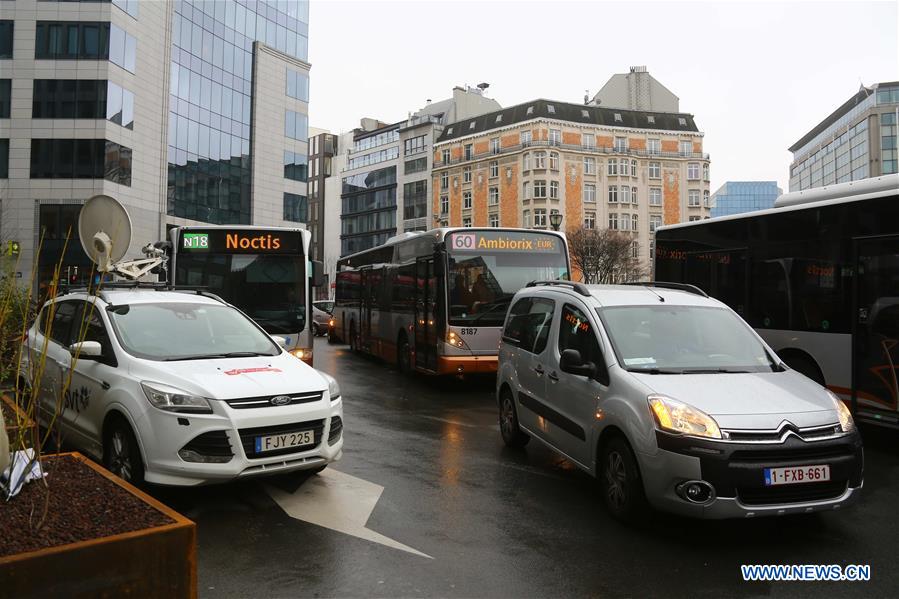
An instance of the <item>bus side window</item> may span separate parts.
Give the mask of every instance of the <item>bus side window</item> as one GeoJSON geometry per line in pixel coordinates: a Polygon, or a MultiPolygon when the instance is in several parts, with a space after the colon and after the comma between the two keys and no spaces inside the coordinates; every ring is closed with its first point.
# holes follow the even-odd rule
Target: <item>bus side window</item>
{"type": "Polygon", "coordinates": [[[790,329],[790,310],[788,288],[788,262],[781,260],[767,260],[765,261],[753,261],[751,266],[750,305],[746,318],[749,324],[755,328],[772,329],[790,329]]]}

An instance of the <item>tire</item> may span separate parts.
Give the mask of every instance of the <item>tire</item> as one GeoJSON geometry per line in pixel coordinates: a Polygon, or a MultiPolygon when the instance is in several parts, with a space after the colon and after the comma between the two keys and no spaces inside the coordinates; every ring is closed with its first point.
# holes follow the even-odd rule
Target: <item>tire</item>
{"type": "Polygon", "coordinates": [[[508,447],[518,449],[523,448],[530,441],[530,436],[525,433],[520,429],[514,399],[510,390],[504,388],[500,394],[499,407],[499,415],[500,431],[504,442],[508,447]]]}
{"type": "Polygon", "coordinates": [[[613,517],[624,522],[634,522],[647,511],[645,494],[636,459],[630,446],[623,437],[617,436],[610,439],[602,447],[598,474],[604,503],[606,508],[613,517]]]}
{"type": "Polygon", "coordinates": [[[412,372],[411,359],[411,347],[405,334],[401,334],[397,346],[397,367],[400,372],[404,374],[408,374],[412,372]]]}
{"type": "Polygon", "coordinates": [[[131,427],[123,417],[117,417],[110,420],[104,431],[103,456],[103,464],[111,472],[120,478],[136,486],[142,485],[144,478],[144,467],[137,442],[131,427]]]}

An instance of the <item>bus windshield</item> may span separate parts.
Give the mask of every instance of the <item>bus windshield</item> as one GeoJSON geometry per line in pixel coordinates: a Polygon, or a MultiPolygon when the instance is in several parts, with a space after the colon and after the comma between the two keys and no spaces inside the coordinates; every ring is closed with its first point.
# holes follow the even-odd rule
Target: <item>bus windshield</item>
{"type": "MultiPolygon", "coordinates": [[[[563,244],[558,237],[535,233],[517,233],[515,237],[525,237],[531,241],[542,240],[550,244],[542,249],[533,250],[538,245],[525,243],[521,248],[504,249],[460,248],[456,242],[448,243],[447,295],[449,310],[449,324],[456,326],[473,326],[496,327],[502,326],[512,296],[531,281],[568,279],[568,266],[563,244]]],[[[488,233],[454,233],[454,239],[469,235],[477,235],[477,241],[495,236],[488,233]]]]}
{"type": "Polygon", "coordinates": [[[305,266],[306,257],[301,255],[192,253],[182,252],[178,257],[176,268],[176,280],[180,285],[201,286],[238,307],[270,334],[295,334],[305,329],[306,320],[304,296],[305,266]]]}

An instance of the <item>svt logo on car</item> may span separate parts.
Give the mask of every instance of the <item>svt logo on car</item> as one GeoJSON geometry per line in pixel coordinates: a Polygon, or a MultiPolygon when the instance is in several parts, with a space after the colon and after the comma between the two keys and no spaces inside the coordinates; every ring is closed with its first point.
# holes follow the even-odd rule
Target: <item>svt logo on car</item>
{"type": "Polygon", "coordinates": [[[281,395],[270,398],[270,403],[275,406],[281,406],[289,404],[291,401],[291,397],[284,395],[281,395]]]}

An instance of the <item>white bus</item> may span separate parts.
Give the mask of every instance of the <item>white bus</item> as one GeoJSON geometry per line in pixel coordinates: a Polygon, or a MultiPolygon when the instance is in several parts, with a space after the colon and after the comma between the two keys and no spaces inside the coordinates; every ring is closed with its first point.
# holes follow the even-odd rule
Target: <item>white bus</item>
{"type": "Polygon", "coordinates": [[[655,280],[692,283],[734,308],[778,353],[787,364],[837,393],[851,404],[859,420],[899,427],[899,194],[899,175],[893,175],[786,194],[769,210],[663,227],[656,232],[655,280]]]}
{"type": "Polygon", "coordinates": [[[243,311],[267,332],[287,339],[287,347],[292,354],[311,365],[313,361],[313,333],[311,288],[319,284],[322,277],[321,263],[308,261],[310,237],[309,231],[297,228],[270,228],[239,226],[186,226],[173,228],[169,234],[172,245],[169,277],[175,286],[197,286],[217,295],[243,311]]]}
{"type": "Polygon", "coordinates": [[[567,245],[563,234],[557,232],[516,229],[441,228],[426,232],[410,233],[393,238],[383,245],[342,258],[337,265],[335,306],[329,333],[330,340],[348,342],[354,350],[366,352],[397,364],[401,370],[437,374],[491,373],[496,371],[500,332],[512,295],[532,281],[568,279],[569,271],[567,245]]]}

